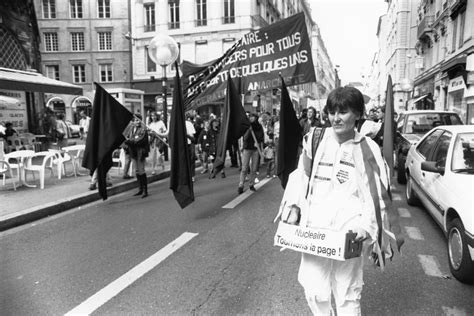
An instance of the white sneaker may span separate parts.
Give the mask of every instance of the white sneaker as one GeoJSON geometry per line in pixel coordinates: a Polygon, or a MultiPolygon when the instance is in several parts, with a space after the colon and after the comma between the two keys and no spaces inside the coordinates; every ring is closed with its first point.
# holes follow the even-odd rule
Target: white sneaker
{"type": "Polygon", "coordinates": [[[254,183],[256,184],[260,182],[261,181],[257,178],[255,178],[254,183]]]}

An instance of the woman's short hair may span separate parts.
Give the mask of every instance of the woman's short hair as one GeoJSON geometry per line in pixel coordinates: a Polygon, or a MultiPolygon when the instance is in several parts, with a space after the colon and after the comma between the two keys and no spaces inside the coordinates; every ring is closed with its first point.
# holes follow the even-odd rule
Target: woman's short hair
{"type": "Polygon", "coordinates": [[[345,110],[349,109],[353,112],[361,116],[361,118],[365,110],[365,105],[363,96],[361,92],[356,88],[348,86],[343,87],[339,87],[330,92],[327,99],[326,105],[324,109],[324,113],[333,112],[336,110],[345,110]]]}

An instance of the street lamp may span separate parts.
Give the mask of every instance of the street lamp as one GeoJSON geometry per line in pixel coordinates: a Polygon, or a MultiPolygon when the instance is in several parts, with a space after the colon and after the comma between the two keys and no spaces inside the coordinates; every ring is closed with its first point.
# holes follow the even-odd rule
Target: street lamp
{"type": "MultiPolygon", "coordinates": [[[[163,107],[163,120],[166,127],[167,125],[168,118],[167,111],[168,111],[167,104],[167,88],[166,67],[174,62],[177,58],[179,54],[179,49],[178,45],[175,40],[171,36],[161,34],[154,37],[151,41],[148,49],[150,58],[157,64],[161,66],[163,72],[162,85],[163,107]]],[[[165,151],[165,160],[168,160],[168,153],[166,148],[165,151]]]]}

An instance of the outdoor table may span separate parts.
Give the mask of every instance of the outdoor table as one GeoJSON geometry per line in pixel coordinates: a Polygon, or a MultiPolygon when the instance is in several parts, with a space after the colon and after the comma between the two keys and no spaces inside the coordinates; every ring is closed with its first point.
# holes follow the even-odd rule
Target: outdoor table
{"type": "Polygon", "coordinates": [[[19,151],[14,151],[7,154],[5,154],[5,158],[10,164],[14,166],[16,164],[17,167],[12,168],[17,169],[18,173],[18,178],[19,186],[24,185],[22,186],[31,187],[36,187],[36,185],[30,185],[26,183],[25,171],[24,169],[25,165],[25,161],[30,157],[34,156],[35,152],[32,150],[17,150],[19,151]],[[9,161],[12,159],[16,160],[16,162],[12,163],[9,161]]]}
{"type": "Polygon", "coordinates": [[[82,155],[85,149],[85,145],[83,144],[79,144],[81,145],[75,145],[64,147],[62,147],[62,151],[66,153],[71,157],[71,161],[73,166],[73,174],[74,176],[81,175],[79,176],[88,175],[79,172],[79,168],[81,167],[80,162],[82,158],[82,155]]]}

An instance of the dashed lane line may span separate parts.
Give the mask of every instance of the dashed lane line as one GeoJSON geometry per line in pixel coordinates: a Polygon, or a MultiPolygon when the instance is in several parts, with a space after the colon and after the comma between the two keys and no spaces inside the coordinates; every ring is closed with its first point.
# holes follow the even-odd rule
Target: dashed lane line
{"type": "Polygon", "coordinates": [[[402,199],[400,195],[401,194],[393,194],[392,197],[393,200],[396,201],[401,201],[402,199]]]}
{"type": "Polygon", "coordinates": [[[418,254],[418,258],[426,275],[437,277],[443,277],[444,275],[439,268],[439,264],[435,256],[425,255],[418,254]]]}
{"type": "Polygon", "coordinates": [[[416,227],[412,227],[406,226],[404,227],[406,232],[409,237],[410,238],[414,240],[426,240],[420,230],[416,227]]]}
{"type": "Polygon", "coordinates": [[[442,309],[444,313],[444,315],[449,316],[466,316],[468,315],[466,311],[457,307],[452,307],[442,306],[442,309]]]}
{"type": "Polygon", "coordinates": [[[408,209],[406,208],[398,208],[398,212],[400,217],[405,218],[411,218],[411,215],[408,209]]]}
{"type": "Polygon", "coordinates": [[[137,280],[151,270],[176,251],[183,246],[198,234],[196,233],[185,232],[176,239],[142,262],[114,281],[102,289],[82,303],[64,315],[88,315],[97,309],[118,294],[137,280]]]}
{"type": "MultiPolygon", "coordinates": [[[[231,201],[223,206],[221,207],[227,209],[231,209],[235,207],[247,198],[252,194],[255,193],[248,189],[246,191],[239,195],[231,201]]],[[[259,183],[255,185],[256,191],[268,182],[273,178],[266,178],[262,180],[261,179],[259,183]]]]}

